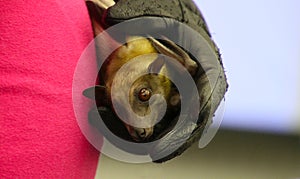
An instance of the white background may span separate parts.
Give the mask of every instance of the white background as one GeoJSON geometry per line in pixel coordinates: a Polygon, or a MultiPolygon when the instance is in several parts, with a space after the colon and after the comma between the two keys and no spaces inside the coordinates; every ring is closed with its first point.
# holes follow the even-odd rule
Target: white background
{"type": "Polygon", "coordinates": [[[227,128],[234,128],[259,131],[287,133],[295,133],[300,130],[300,117],[299,113],[300,105],[300,19],[300,1],[296,0],[199,0],[195,0],[201,10],[207,22],[214,39],[221,50],[222,55],[230,87],[226,97],[226,112],[221,126],[227,128]]]}

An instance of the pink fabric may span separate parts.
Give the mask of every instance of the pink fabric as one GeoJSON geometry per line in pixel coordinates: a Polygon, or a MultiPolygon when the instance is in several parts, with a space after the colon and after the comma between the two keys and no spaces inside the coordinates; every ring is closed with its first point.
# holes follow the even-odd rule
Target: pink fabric
{"type": "Polygon", "coordinates": [[[76,122],[72,104],[72,78],[78,60],[86,45],[92,40],[93,34],[86,7],[83,0],[72,1],[66,0],[48,1],[23,0],[19,1],[0,1],[0,130],[0,178],[94,178],[99,152],[91,146],[82,134],[76,122]]]}

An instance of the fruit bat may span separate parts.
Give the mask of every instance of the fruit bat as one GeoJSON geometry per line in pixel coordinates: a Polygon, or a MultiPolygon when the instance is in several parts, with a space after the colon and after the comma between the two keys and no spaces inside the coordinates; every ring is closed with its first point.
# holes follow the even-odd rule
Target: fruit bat
{"type": "MultiPolygon", "coordinates": [[[[149,0],[131,0],[133,1],[122,0],[106,5],[101,4],[96,0],[91,1],[87,1],[87,5],[93,26],[95,35],[101,32],[101,28],[105,29],[115,24],[138,17],[145,16],[165,17],[174,19],[184,23],[198,32],[208,43],[215,52],[218,59],[217,66],[211,67],[216,71],[217,79],[215,86],[211,86],[206,73],[190,54],[167,38],[163,40],[158,40],[151,37],[145,38],[128,34],[126,43],[112,53],[108,58],[100,70],[99,77],[103,82],[96,86],[87,89],[82,93],[91,99],[94,93],[98,108],[96,112],[104,116],[103,120],[110,130],[118,136],[124,139],[139,142],[145,142],[158,139],[165,135],[164,141],[155,146],[150,156],[154,158],[156,162],[163,162],[173,158],[179,155],[184,151],[193,143],[199,140],[206,125],[211,122],[211,116],[210,112],[216,110],[228,87],[219,50],[212,40],[209,31],[202,15],[194,3],[190,0],[165,0],[161,1],[149,0]],[[134,58],[146,54],[163,54],[171,57],[180,63],[194,78],[199,91],[200,101],[200,113],[196,124],[183,124],[179,128],[172,130],[177,121],[176,118],[180,109],[180,96],[177,89],[171,81],[165,78],[163,74],[169,73],[168,66],[159,55],[155,55],[145,60],[143,64],[133,67],[137,70],[159,71],[158,73],[146,75],[135,81],[130,89],[129,102],[134,112],[140,115],[144,115],[148,113],[149,109],[149,100],[152,95],[159,93],[167,100],[167,110],[161,121],[154,125],[149,125],[149,127],[136,127],[124,122],[120,122],[111,103],[112,99],[111,91],[112,81],[117,71],[126,63],[134,58]],[[170,154],[159,159],[155,158],[155,153],[163,152],[164,150],[183,138],[185,142],[170,154]],[[184,138],[186,133],[192,133],[187,139],[184,138]],[[144,84],[142,88],[140,84],[144,84]]],[[[119,96],[117,100],[122,106],[122,101],[128,100],[119,96]]],[[[126,108],[123,113],[126,118],[131,118],[126,113],[126,108]]],[[[150,124],[156,123],[155,119],[149,119],[150,124]]],[[[120,82],[126,83],[126,79],[119,79],[120,82]]],[[[97,122],[91,120],[91,123],[97,126],[97,122]]],[[[95,110],[90,112],[95,113],[95,110]]]]}
{"type": "MultiPolygon", "coordinates": [[[[168,72],[168,68],[164,61],[164,57],[157,55],[159,54],[163,54],[173,58],[182,64],[182,68],[187,68],[191,75],[195,74],[198,67],[197,63],[191,59],[187,53],[175,44],[168,40],[164,40],[165,45],[152,38],[136,37],[129,37],[126,44],[121,46],[111,54],[104,64],[100,72],[104,81],[104,85],[90,88],[84,91],[84,95],[91,98],[94,90],[97,94],[101,93],[105,95],[102,99],[109,99],[106,101],[111,101],[114,97],[121,107],[122,108],[126,104],[128,100],[125,95],[112,95],[111,91],[113,80],[115,80],[116,88],[121,89],[129,83],[128,80],[138,73],[138,71],[143,71],[149,74],[139,77],[130,87],[129,94],[129,100],[130,106],[135,114],[142,116],[148,115],[151,112],[149,102],[152,95],[159,94],[163,96],[167,102],[167,110],[175,112],[179,109],[180,97],[177,90],[169,79],[165,76],[168,72]],[[136,57],[147,54],[151,56],[144,56],[140,63],[132,64],[126,72],[126,78],[115,79],[116,74],[123,65],[136,57]],[[156,74],[152,72],[156,70],[156,74]]],[[[158,116],[152,116],[152,117],[139,122],[149,124],[149,127],[145,128],[134,127],[124,122],[125,126],[133,140],[138,141],[144,141],[150,138],[154,132],[154,123],[158,120],[158,116]]],[[[122,109],[122,116],[128,119],[131,123],[135,122],[127,109],[122,109]]],[[[114,109],[111,103],[109,103],[109,108],[114,109]]]]}

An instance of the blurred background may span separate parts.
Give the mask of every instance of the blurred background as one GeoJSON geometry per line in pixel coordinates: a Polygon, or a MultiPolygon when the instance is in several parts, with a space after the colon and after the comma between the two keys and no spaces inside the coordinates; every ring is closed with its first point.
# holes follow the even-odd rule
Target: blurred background
{"type": "Polygon", "coordinates": [[[278,0],[242,0],[244,1],[232,0],[221,1],[215,0],[197,0],[196,2],[200,8],[205,17],[214,39],[219,46],[223,57],[230,87],[226,99],[226,111],[222,125],[222,127],[232,129],[239,129],[263,132],[295,134],[300,133],[300,43],[300,10],[300,1],[296,0],[288,0],[284,1],[278,0]]]}
{"type": "Polygon", "coordinates": [[[272,178],[293,179],[300,178],[300,55],[300,0],[242,0],[228,0],[224,1],[216,0],[196,0],[207,22],[214,40],[218,45],[221,51],[229,84],[229,90],[226,96],[226,106],[224,118],[221,124],[221,128],[208,146],[200,150],[196,144],[181,156],[169,162],[162,164],[130,164],[119,162],[104,156],[100,158],[99,167],[96,178],[105,178],[154,178],[264,178],[272,178]],[[118,172],[113,172],[114,168],[118,168],[118,172]]]}

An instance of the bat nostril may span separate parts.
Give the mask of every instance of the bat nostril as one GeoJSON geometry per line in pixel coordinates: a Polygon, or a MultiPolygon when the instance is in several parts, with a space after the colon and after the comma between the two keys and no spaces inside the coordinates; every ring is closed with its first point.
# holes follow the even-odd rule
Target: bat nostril
{"type": "Polygon", "coordinates": [[[152,130],[147,128],[136,128],[135,131],[136,137],[137,137],[139,141],[143,141],[149,138],[152,134],[152,130]]]}
{"type": "Polygon", "coordinates": [[[140,135],[142,136],[140,137],[146,137],[147,135],[146,130],[144,128],[143,130],[140,135]]]}
{"type": "Polygon", "coordinates": [[[144,138],[148,135],[146,135],[146,130],[144,129],[137,129],[136,133],[137,133],[140,138],[144,138]]]}

